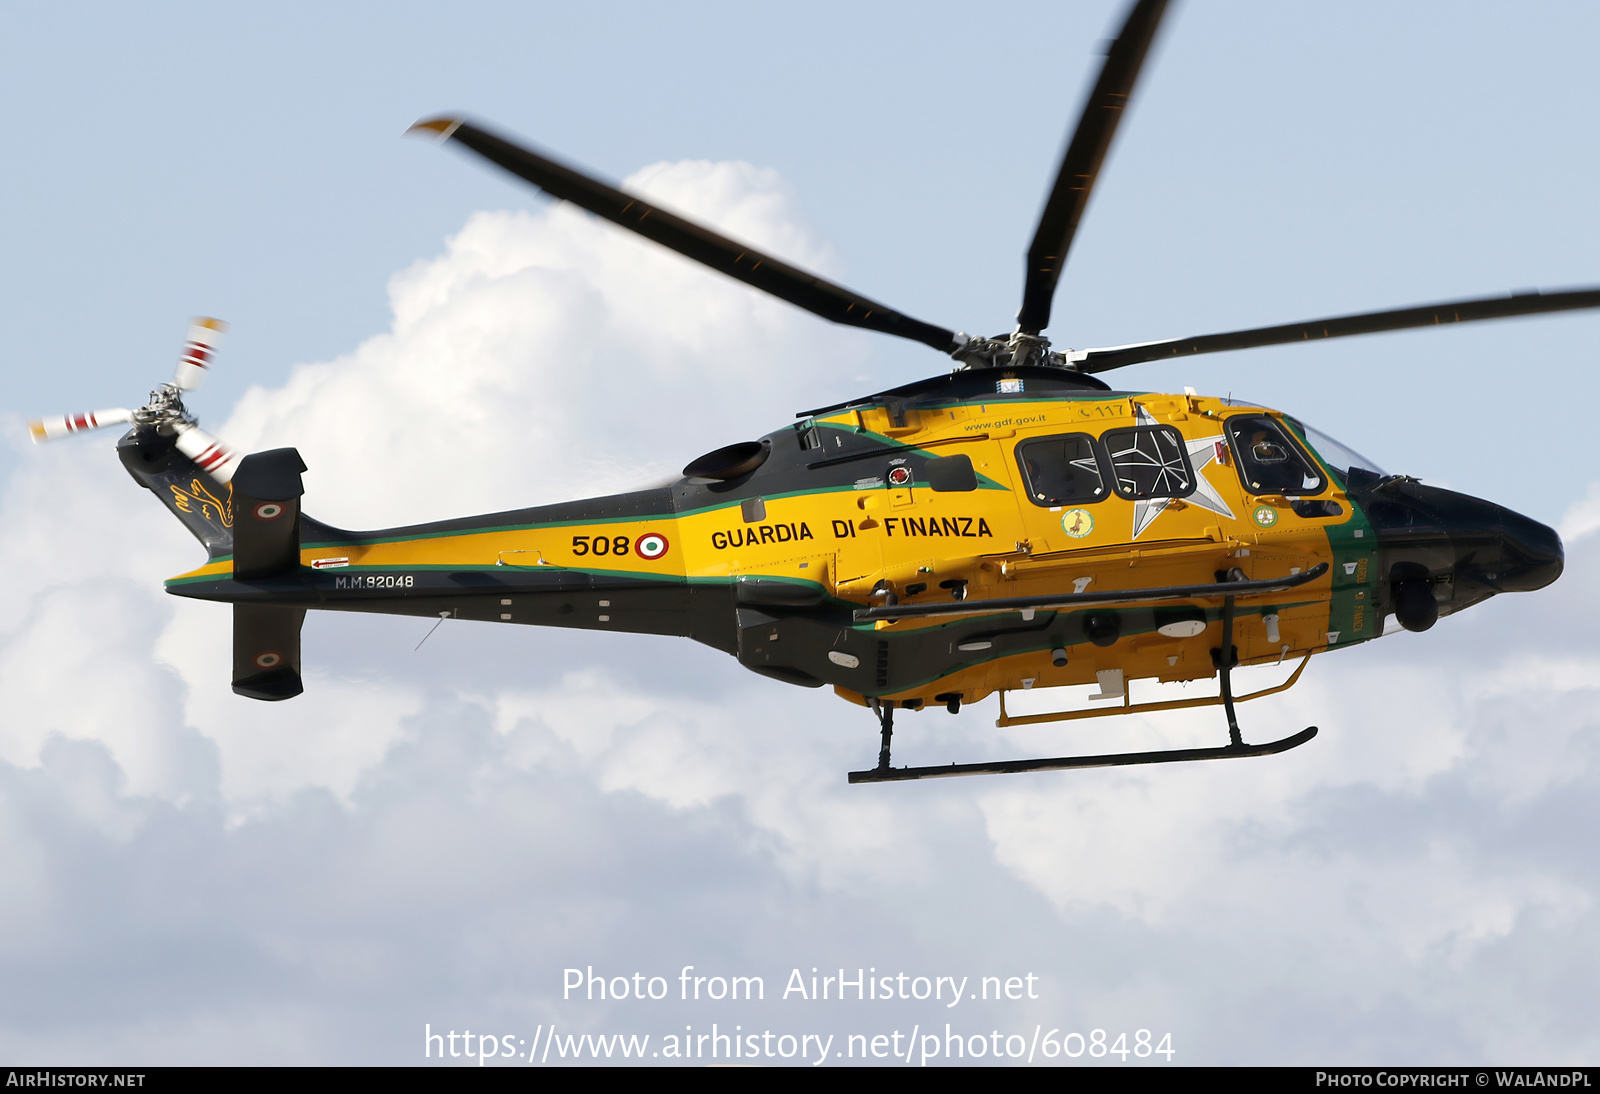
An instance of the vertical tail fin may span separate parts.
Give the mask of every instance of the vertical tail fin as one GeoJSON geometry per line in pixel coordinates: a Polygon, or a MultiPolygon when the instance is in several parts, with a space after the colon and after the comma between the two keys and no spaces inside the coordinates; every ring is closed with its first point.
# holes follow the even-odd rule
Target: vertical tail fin
{"type": "MultiPolygon", "coordinates": [[[[283,448],[245,456],[232,479],[234,514],[233,541],[233,572],[236,580],[247,581],[295,573],[300,567],[302,472],[307,469],[295,448],[283,448]]],[[[242,696],[269,701],[287,699],[302,693],[300,636],[305,610],[260,604],[234,604],[234,649],[233,690],[242,696]]]]}
{"type": "MultiPolygon", "coordinates": [[[[118,441],[118,455],[134,479],[152,491],[206,547],[212,560],[233,556],[234,578],[246,581],[295,573],[299,569],[303,462],[295,449],[287,448],[252,454],[240,461],[229,483],[220,483],[180,450],[174,439],[152,428],[135,428],[118,441]]],[[[268,603],[234,603],[233,691],[239,695],[272,702],[302,694],[300,633],[306,610],[268,603]]]]}
{"type": "Polygon", "coordinates": [[[302,693],[301,666],[301,628],[305,614],[305,609],[256,604],[236,603],[234,607],[234,649],[232,691],[242,696],[268,701],[289,699],[302,693]]]}
{"type": "Polygon", "coordinates": [[[296,572],[300,564],[302,474],[306,468],[296,448],[284,448],[246,455],[232,478],[234,513],[233,542],[234,576],[238,581],[296,572]]]}

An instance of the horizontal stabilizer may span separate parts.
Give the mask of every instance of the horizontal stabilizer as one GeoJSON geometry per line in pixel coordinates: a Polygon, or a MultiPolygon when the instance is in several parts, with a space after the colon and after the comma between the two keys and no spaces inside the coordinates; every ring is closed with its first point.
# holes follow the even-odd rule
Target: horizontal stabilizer
{"type": "Polygon", "coordinates": [[[306,610],[266,605],[234,604],[234,650],[232,690],[242,696],[267,701],[289,699],[304,691],[300,673],[301,655],[301,629],[306,610]]]}
{"type": "Polygon", "coordinates": [[[277,576],[297,571],[300,564],[301,521],[300,498],[303,493],[301,474],[306,468],[296,448],[284,448],[246,455],[232,479],[234,511],[233,546],[235,579],[246,580],[277,576]]]}

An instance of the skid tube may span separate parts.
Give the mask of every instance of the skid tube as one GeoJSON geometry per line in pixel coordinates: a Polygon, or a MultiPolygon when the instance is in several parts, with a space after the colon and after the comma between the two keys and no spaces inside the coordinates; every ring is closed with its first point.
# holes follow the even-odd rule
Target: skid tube
{"type": "MultiPolygon", "coordinates": [[[[1229,731],[1230,743],[1221,747],[1146,751],[1128,753],[1002,761],[923,767],[890,767],[893,707],[874,701],[874,710],[881,724],[882,741],[877,768],[847,773],[849,784],[920,780],[931,778],[1183,762],[1250,757],[1277,754],[1297,747],[1313,739],[1319,730],[1314,726],[1277,741],[1256,745],[1244,744],[1235,716],[1230,670],[1238,664],[1237,652],[1232,640],[1236,596],[1228,594],[1224,600],[1222,648],[1211,651],[1220,675],[1221,695],[1229,731]]],[[[1284,688],[1298,678],[1298,670],[1284,688]]]]}
{"type": "Polygon", "coordinates": [[[850,784],[899,781],[984,774],[996,774],[1238,758],[1277,754],[1302,745],[1317,735],[1317,727],[1310,727],[1287,738],[1261,745],[1229,745],[1220,747],[1138,752],[1130,753],[988,762],[925,767],[883,768],[850,772],[848,778],[850,784]]]}

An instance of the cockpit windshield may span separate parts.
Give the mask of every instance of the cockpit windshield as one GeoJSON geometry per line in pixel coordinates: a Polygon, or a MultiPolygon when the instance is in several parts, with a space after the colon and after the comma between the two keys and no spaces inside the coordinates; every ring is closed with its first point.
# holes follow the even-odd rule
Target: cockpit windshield
{"type": "Polygon", "coordinates": [[[1319,457],[1334,470],[1341,480],[1346,479],[1349,468],[1357,467],[1382,475],[1388,474],[1374,462],[1351,449],[1324,433],[1306,425],[1295,419],[1289,419],[1303,435],[1319,457]]]}

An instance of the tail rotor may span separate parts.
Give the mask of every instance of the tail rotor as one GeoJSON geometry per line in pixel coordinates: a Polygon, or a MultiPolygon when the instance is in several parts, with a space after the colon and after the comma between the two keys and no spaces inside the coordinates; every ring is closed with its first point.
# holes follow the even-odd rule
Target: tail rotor
{"type": "Polygon", "coordinates": [[[182,393],[197,390],[206,376],[228,324],[215,318],[199,317],[192,321],[172,379],[151,392],[149,402],[137,409],[116,408],[36,419],[28,424],[35,443],[44,443],[89,430],[131,424],[140,429],[148,428],[170,439],[180,452],[220,485],[229,483],[241,457],[215,437],[198,427],[196,420],[183,404],[182,393]]]}

